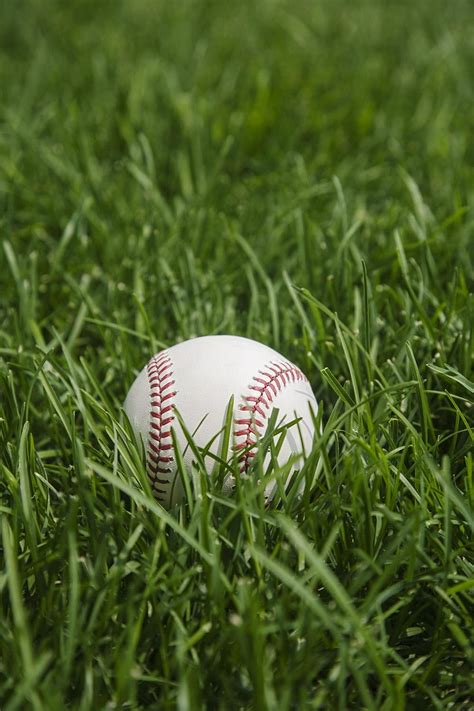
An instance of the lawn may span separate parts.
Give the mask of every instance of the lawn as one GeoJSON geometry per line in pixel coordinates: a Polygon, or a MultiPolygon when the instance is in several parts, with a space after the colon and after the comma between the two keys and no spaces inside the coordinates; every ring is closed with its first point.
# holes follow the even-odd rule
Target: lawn
{"type": "Polygon", "coordinates": [[[474,82],[474,10],[471,0],[256,0],[79,0],[3,0],[0,7],[0,707],[5,711],[73,709],[245,710],[474,708],[474,373],[474,82]],[[251,337],[280,351],[305,371],[319,402],[319,434],[303,469],[304,493],[298,497],[294,487],[267,508],[254,476],[228,498],[197,466],[188,472],[191,494],[183,505],[166,512],[151,495],[140,454],[121,409],[132,380],[153,353],[189,337],[225,333],[251,337]]]}

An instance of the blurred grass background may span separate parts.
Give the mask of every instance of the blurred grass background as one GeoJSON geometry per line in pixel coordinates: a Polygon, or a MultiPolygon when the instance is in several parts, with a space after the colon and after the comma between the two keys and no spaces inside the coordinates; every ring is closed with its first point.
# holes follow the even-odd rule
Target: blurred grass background
{"type": "Polygon", "coordinates": [[[472,703],[473,524],[472,443],[474,100],[474,10],[470,0],[380,2],[248,0],[52,2],[4,0],[0,6],[0,415],[1,504],[4,560],[0,574],[0,694],[5,708],[236,708],[370,708],[469,707],[472,703]],[[116,482],[130,482],[141,468],[119,424],[120,406],[136,372],[156,349],[196,335],[228,332],[262,340],[301,364],[322,405],[326,436],[316,453],[324,462],[311,496],[282,505],[282,513],[265,513],[251,493],[232,507],[210,491],[210,511],[201,504],[177,512],[177,533],[154,505],[116,482]]]}

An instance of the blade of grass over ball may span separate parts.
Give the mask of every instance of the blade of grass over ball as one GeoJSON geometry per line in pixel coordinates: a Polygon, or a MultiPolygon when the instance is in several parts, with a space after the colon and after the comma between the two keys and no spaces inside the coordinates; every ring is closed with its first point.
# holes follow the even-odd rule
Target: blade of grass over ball
{"type": "Polygon", "coordinates": [[[127,495],[133,500],[148,509],[174,531],[194,549],[208,564],[212,562],[205,550],[190,536],[186,530],[182,528],[173,516],[166,511],[161,505],[150,499],[133,487],[124,481],[110,473],[108,469],[98,463],[86,458],[86,465],[96,474],[114,487],[127,495]]]}

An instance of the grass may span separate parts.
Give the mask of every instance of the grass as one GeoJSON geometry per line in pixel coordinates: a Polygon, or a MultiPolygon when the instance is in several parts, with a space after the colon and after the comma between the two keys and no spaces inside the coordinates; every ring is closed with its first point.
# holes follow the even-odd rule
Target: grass
{"type": "Polygon", "coordinates": [[[362,709],[473,708],[474,698],[473,262],[473,61],[472,8],[469,0],[389,3],[297,0],[150,2],[6,2],[0,6],[0,227],[3,244],[0,259],[0,698],[2,709],[362,709]],[[121,415],[121,405],[136,372],[152,353],[181,339],[211,333],[235,333],[266,342],[299,364],[309,377],[319,401],[322,432],[302,472],[307,486],[301,499],[290,494],[267,510],[253,480],[226,500],[198,468],[188,473],[189,499],[181,508],[167,513],[151,497],[139,455],[121,415]]]}

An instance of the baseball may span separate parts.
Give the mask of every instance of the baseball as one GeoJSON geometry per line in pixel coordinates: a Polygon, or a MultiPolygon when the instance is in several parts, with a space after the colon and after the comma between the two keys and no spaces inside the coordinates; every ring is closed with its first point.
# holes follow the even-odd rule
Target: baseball
{"type": "MultiPolygon", "coordinates": [[[[298,421],[288,427],[278,457],[278,465],[284,465],[294,457],[287,481],[301,468],[304,456],[311,450],[314,434],[313,414],[317,413],[317,403],[308,380],[299,368],[273,349],[250,339],[233,336],[221,335],[195,338],[175,345],[154,355],[136,378],[126,397],[124,408],[137,438],[143,440],[147,470],[155,496],[165,508],[170,508],[184,498],[184,488],[176,465],[172,437],[172,427],[187,468],[192,471],[193,455],[181,427],[178,415],[200,449],[208,448],[205,459],[207,473],[211,475],[217,460],[208,453],[222,457],[222,440],[227,409],[233,395],[233,431],[226,456],[227,461],[237,458],[240,474],[252,474],[252,462],[273,410],[278,409],[277,425],[298,421]]],[[[265,487],[265,495],[270,501],[277,487],[274,479],[265,487]]],[[[229,474],[224,483],[224,491],[231,491],[235,485],[235,478],[229,474]]]]}

